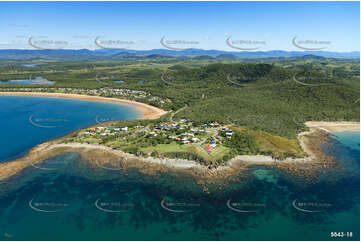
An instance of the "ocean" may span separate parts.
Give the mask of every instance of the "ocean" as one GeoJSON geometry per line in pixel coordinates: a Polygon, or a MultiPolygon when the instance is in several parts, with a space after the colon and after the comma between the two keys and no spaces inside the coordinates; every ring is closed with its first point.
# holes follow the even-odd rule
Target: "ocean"
{"type": "Polygon", "coordinates": [[[9,96],[0,96],[0,108],[1,106],[0,119],[1,134],[0,143],[0,162],[17,158],[25,154],[28,150],[37,145],[46,141],[63,136],[73,131],[102,122],[114,120],[129,120],[138,118],[141,114],[136,110],[129,106],[110,103],[70,99],[47,97],[31,97],[9,96]]]}
{"type": "MultiPolygon", "coordinates": [[[[203,191],[202,181],[186,174],[174,172],[158,172],[154,174],[144,174],[136,169],[112,170],[92,166],[76,153],[65,153],[47,160],[41,165],[57,169],[45,170],[29,167],[7,180],[0,183],[0,240],[359,240],[360,188],[360,153],[360,132],[343,132],[330,135],[331,141],[322,147],[325,153],[333,156],[339,163],[338,167],[319,173],[319,177],[311,181],[265,166],[254,166],[244,174],[230,177],[213,184],[208,185],[209,193],[203,191]]],[[[8,149],[20,151],[45,140],[60,136],[73,129],[94,123],[94,115],[100,114],[104,104],[99,104],[99,113],[96,104],[74,104],[72,100],[63,100],[67,104],[66,113],[76,113],[84,107],[94,106],[77,117],[60,115],[64,113],[53,107],[37,112],[29,107],[47,107],[48,100],[19,98],[20,103],[8,98],[6,103],[0,99],[3,108],[8,106],[16,107],[1,115],[2,127],[6,127],[5,135],[11,129],[21,128],[23,136],[37,140],[31,143],[8,141],[9,136],[1,136],[2,157],[13,156],[13,152],[7,153],[3,151],[8,149]],[[28,117],[34,112],[39,118],[43,114],[50,114],[52,109],[57,111],[52,118],[74,120],[73,125],[67,129],[39,129],[28,123],[28,117]],[[40,130],[56,130],[51,137],[40,130]],[[87,121],[79,117],[89,113],[87,121]],[[16,110],[18,115],[12,114],[11,110],[16,110]]],[[[50,100],[57,105],[65,105],[62,100],[50,100]]],[[[40,125],[51,125],[45,122],[40,125]]]]}

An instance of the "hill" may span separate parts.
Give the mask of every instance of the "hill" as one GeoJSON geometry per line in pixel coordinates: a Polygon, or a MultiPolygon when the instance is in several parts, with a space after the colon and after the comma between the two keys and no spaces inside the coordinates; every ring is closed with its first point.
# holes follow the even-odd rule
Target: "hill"
{"type": "Polygon", "coordinates": [[[317,51],[282,51],[278,50],[268,51],[253,51],[255,52],[245,51],[240,52],[234,51],[209,50],[197,49],[190,49],[178,51],[165,49],[139,50],[117,50],[105,49],[91,50],[85,49],[73,50],[69,49],[51,50],[5,49],[0,51],[0,59],[32,59],[36,58],[53,59],[64,59],[68,60],[75,59],[97,59],[122,58],[127,58],[131,57],[138,58],[155,55],[173,57],[189,57],[206,56],[224,58],[261,58],[284,57],[301,57],[311,55],[330,58],[360,58],[360,52],[339,52],[317,51]]]}

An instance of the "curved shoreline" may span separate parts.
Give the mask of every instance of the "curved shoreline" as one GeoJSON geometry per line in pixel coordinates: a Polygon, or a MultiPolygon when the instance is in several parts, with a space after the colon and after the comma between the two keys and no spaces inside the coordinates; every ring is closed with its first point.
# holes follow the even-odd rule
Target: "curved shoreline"
{"type": "Polygon", "coordinates": [[[93,96],[78,94],[54,93],[30,92],[0,92],[0,96],[19,96],[42,97],[50,97],[63,98],[79,100],[96,101],[107,102],[124,105],[128,105],[133,106],[136,110],[142,114],[141,119],[156,119],[169,112],[147,104],[134,101],[125,99],[112,98],[99,96],[93,96]]]}
{"type": "MultiPolygon", "coordinates": [[[[336,163],[333,159],[322,152],[320,145],[328,141],[328,132],[322,127],[316,127],[315,123],[309,124],[305,125],[310,128],[310,131],[303,132],[298,134],[298,139],[302,148],[308,156],[301,158],[288,158],[284,160],[275,160],[271,157],[259,155],[251,156],[238,156],[230,160],[225,164],[214,169],[210,169],[206,166],[190,160],[162,158],[142,157],[130,154],[101,145],[96,144],[74,143],[60,143],[63,137],[40,144],[34,147],[24,156],[18,159],[0,164],[0,181],[6,180],[26,168],[42,162],[47,159],[66,152],[77,152],[86,159],[90,163],[112,164],[112,160],[106,159],[105,152],[112,158],[125,159],[122,163],[125,167],[137,168],[141,170],[145,173],[151,173],[156,170],[159,171],[166,171],[170,169],[189,173],[196,176],[206,178],[224,178],[245,171],[249,167],[255,165],[264,165],[277,168],[298,175],[302,175],[307,179],[315,176],[317,169],[334,167],[336,163]]],[[[342,131],[353,130],[357,129],[360,123],[354,122],[343,123],[342,131]]],[[[338,128],[340,123],[333,122],[338,128]]],[[[333,127],[329,123],[328,128],[333,127]]],[[[340,128],[336,131],[341,131],[340,128]]]]}
{"type": "Polygon", "coordinates": [[[346,131],[360,131],[360,123],[358,122],[338,121],[340,122],[322,121],[309,121],[305,122],[305,124],[307,127],[311,129],[314,128],[320,129],[326,132],[330,133],[346,131]]]}

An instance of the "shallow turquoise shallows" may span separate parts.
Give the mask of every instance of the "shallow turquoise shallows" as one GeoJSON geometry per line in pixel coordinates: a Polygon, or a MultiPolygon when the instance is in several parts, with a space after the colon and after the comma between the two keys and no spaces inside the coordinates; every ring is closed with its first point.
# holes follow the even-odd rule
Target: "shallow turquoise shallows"
{"type": "MultiPolygon", "coordinates": [[[[208,185],[209,193],[205,193],[198,180],[186,174],[170,172],[150,175],[141,173],[134,169],[119,169],[87,163],[76,153],[65,153],[28,168],[0,184],[0,240],[191,240],[360,240],[360,206],[360,171],[360,148],[354,136],[360,133],[330,135],[332,141],[322,146],[323,150],[334,157],[339,163],[336,168],[318,171],[318,177],[309,182],[304,179],[263,166],[257,166],[250,169],[243,175],[238,175],[215,184],[208,185]]],[[[41,120],[42,113],[35,112],[32,120],[43,125],[51,125],[62,119],[70,120],[72,116],[61,117],[57,115],[52,116],[53,120],[41,120]]],[[[8,128],[20,126],[23,122],[12,123],[17,118],[9,110],[6,115],[2,113],[2,125],[8,128]]],[[[9,142],[1,135],[2,147],[11,147],[21,150],[21,142],[9,142]]],[[[25,138],[28,129],[30,141],[38,134],[33,131],[34,126],[30,124],[21,130],[25,138]]],[[[16,107],[17,112],[29,109],[26,101],[16,107]]],[[[102,117],[115,118],[108,113],[102,117]]],[[[35,110],[24,115],[28,118],[35,110]]],[[[74,111],[68,106],[67,112],[74,111]]],[[[76,110],[83,110],[76,106],[76,110]]],[[[54,134],[60,136],[62,132],[54,134]]]]}
{"type": "Polygon", "coordinates": [[[340,142],[344,145],[352,149],[359,150],[360,148],[360,132],[350,131],[344,131],[342,132],[336,132],[331,135],[332,137],[340,142]]]}
{"type": "Polygon", "coordinates": [[[139,118],[141,114],[133,107],[128,105],[121,105],[110,103],[69,99],[46,97],[29,97],[7,96],[0,96],[0,125],[1,129],[0,146],[0,162],[16,158],[25,154],[28,150],[36,145],[51,139],[60,137],[72,131],[102,122],[113,120],[129,120],[139,118]]]}

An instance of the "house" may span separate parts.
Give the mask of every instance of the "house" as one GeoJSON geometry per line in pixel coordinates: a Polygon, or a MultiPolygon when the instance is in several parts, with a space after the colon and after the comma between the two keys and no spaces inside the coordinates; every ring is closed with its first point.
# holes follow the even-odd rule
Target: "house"
{"type": "Polygon", "coordinates": [[[127,132],[128,131],[128,127],[124,127],[120,129],[124,132],[127,132]]]}
{"type": "Polygon", "coordinates": [[[193,142],[197,142],[201,140],[200,139],[195,137],[191,139],[193,142]]]}

